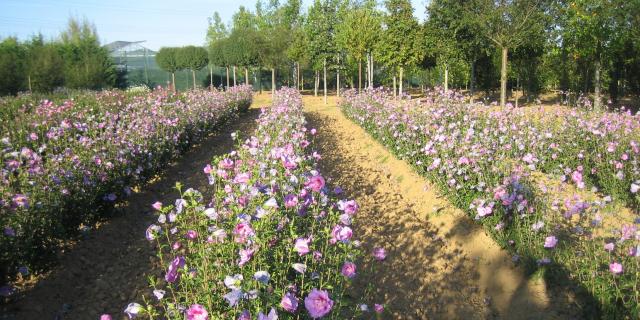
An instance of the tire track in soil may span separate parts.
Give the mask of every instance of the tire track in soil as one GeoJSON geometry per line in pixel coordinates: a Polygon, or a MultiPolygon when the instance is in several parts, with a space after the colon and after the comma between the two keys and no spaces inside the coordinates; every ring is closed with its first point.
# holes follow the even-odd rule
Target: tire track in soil
{"type": "MultiPolygon", "coordinates": [[[[331,185],[342,187],[349,198],[355,198],[360,206],[354,234],[363,241],[363,248],[369,257],[374,247],[381,246],[387,248],[387,259],[381,263],[374,263],[374,271],[370,273],[360,272],[354,284],[354,297],[357,302],[367,283],[373,284],[373,300],[365,303],[384,303],[387,309],[385,318],[390,315],[392,319],[574,319],[579,318],[571,292],[548,290],[542,280],[530,279],[511,260],[511,256],[486,235],[482,229],[458,209],[454,208],[404,162],[395,158],[361,128],[344,117],[335,102],[325,107],[320,98],[305,97],[306,117],[310,128],[318,129],[314,147],[323,155],[318,166],[331,185]]],[[[364,261],[365,266],[359,270],[367,270],[372,263],[370,258],[364,261]]]]}
{"type": "Polygon", "coordinates": [[[242,137],[252,133],[260,110],[252,107],[247,113],[224,125],[215,133],[211,135],[182,155],[163,172],[159,174],[160,178],[142,187],[142,191],[131,196],[121,206],[122,212],[94,230],[63,254],[58,264],[48,276],[38,282],[35,287],[21,294],[14,303],[3,306],[0,310],[5,316],[0,319],[23,319],[27,320],[54,319],[64,320],[83,319],[97,319],[104,313],[111,314],[114,319],[127,319],[123,312],[129,302],[142,302],[143,296],[149,299],[150,292],[147,279],[148,275],[161,276],[165,267],[157,264],[155,246],[144,237],[146,228],[157,219],[151,208],[153,202],[173,203],[179,195],[174,188],[176,182],[181,182],[185,189],[192,187],[206,194],[207,180],[202,171],[204,166],[215,156],[232,151],[234,144],[230,136],[231,132],[240,131],[242,137]],[[71,308],[64,308],[65,303],[71,308]]]}

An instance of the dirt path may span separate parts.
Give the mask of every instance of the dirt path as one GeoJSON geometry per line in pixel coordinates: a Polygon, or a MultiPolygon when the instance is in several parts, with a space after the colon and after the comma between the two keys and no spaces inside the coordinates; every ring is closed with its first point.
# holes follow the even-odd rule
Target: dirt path
{"type": "MultiPolygon", "coordinates": [[[[223,126],[219,133],[211,135],[200,144],[195,146],[167,169],[160,178],[144,187],[142,192],[132,195],[123,206],[123,214],[112,219],[95,230],[89,232],[88,236],[79,242],[70,250],[62,255],[59,265],[32,289],[23,293],[21,298],[16,303],[6,306],[2,306],[0,319],[98,319],[102,313],[112,314],[113,319],[127,319],[123,312],[127,304],[134,301],[142,303],[142,295],[149,296],[147,277],[151,272],[161,272],[163,267],[155,266],[155,249],[145,238],[145,231],[149,224],[153,223],[157,218],[152,212],[151,204],[156,201],[172,204],[179,195],[173,188],[176,182],[181,182],[185,188],[191,187],[203,190],[208,183],[202,171],[205,164],[211,160],[213,156],[232,151],[233,145],[230,134],[238,129],[243,136],[252,133],[259,110],[251,108],[248,114],[223,126]]],[[[253,104],[260,104],[265,102],[258,99],[253,104]]]]}
{"type": "Polygon", "coordinates": [[[373,283],[375,302],[384,302],[394,319],[575,319],[575,307],[569,294],[549,293],[542,280],[527,279],[521,269],[515,266],[509,254],[500,248],[468,217],[450,205],[404,162],[396,159],[362,129],[344,117],[333,100],[325,107],[321,98],[304,97],[309,125],[318,129],[316,142],[322,157],[320,161],[321,171],[331,179],[331,184],[342,186],[347,194],[355,198],[361,207],[356,228],[357,234],[364,242],[365,250],[370,253],[375,245],[387,248],[387,259],[370,274],[360,274],[359,283],[373,283]]]}

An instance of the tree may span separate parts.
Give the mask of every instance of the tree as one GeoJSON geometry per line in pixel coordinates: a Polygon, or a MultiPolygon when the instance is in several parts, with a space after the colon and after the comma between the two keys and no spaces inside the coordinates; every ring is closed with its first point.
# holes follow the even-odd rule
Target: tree
{"type": "Polygon", "coordinates": [[[506,102],[508,55],[510,49],[514,49],[526,42],[531,33],[540,32],[543,28],[543,24],[545,21],[544,12],[542,9],[542,0],[502,0],[498,1],[490,0],[472,0],[465,7],[466,19],[473,20],[481,32],[501,50],[501,94],[500,103],[503,108],[506,102]]]}
{"type": "Polygon", "coordinates": [[[25,77],[24,78],[25,72],[24,58],[26,53],[24,49],[17,40],[16,38],[11,37],[3,40],[0,44],[0,94],[14,94],[24,89],[25,77]]]}
{"type": "Polygon", "coordinates": [[[423,49],[420,42],[421,33],[421,29],[417,20],[413,15],[413,9],[409,0],[386,0],[385,5],[387,12],[384,21],[386,28],[381,46],[384,62],[389,65],[399,69],[399,93],[402,94],[403,90],[403,74],[405,68],[420,61],[424,53],[423,49]]]}
{"type": "Polygon", "coordinates": [[[179,49],[176,54],[176,59],[179,65],[189,69],[192,71],[193,85],[194,89],[196,89],[196,85],[195,72],[203,68],[208,64],[208,53],[205,49],[201,47],[191,46],[186,46],[179,49]]]}
{"type": "Polygon", "coordinates": [[[59,44],[53,43],[45,43],[41,34],[31,40],[27,45],[27,55],[26,68],[28,87],[30,91],[49,92],[55,88],[64,84],[63,71],[64,73],[64,62],[60,52],[59,44]]]}
{"type": "Polygon", "coordinates": [[[327,102],[327,84],[326,77],[328,60],[337,56],[337,50],[335,40],[335,32],[334,28],[336,19],[337,6],[336,1],[330,0],[315,0],[313,5],[309,9],[305,23],[304,29],[308,42],[308,50],[313,69],[316,73],[316,88],[318,87],[319,81],[319,70],[323,69],[325,105],[327,102]]]}
{"type": "Polygon", "coordinates": [[[86,19],[81,21],[72,17],[68,23],[67,29],[61,33],[61,49],[65,65],[64,71],[65,85],[71,88],[82,88],[99,89],[115,85],[116,76],[115,67],[111,58],[106,49],[100,46],[99,40],[95,26],[86,19]]]}
{"type": "Polygon", "coordinates": [[[174,92],[176,91],[175,78],[175,72],[184,68],[180,63],[178,59],[178,54],[179,48],[171,47],[162,47],[157,53],[155,57],[157,63],[160,68],[167,72],[171,73],[172,77],[172,88],[174,92]]]}
{"type": "Polygon", "coordinates": [[[360,91],[362,87],[362,61],[366,56],[372,52],[374,47],[379,40],[382,31],[380,15],[375,8],[375,2],[371,1],[367,1],[362,5],[357,5],[347,10],[346,15],[337,29],[336,38],[338,45],[346,51],[358,63],[358,90],[360,91]]]}

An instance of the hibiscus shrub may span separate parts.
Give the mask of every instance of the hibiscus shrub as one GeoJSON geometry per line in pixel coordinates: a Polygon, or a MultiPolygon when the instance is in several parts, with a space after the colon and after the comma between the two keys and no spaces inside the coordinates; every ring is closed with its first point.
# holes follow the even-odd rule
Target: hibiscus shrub
{"type": "Polygon", "coordinates": [[[317,153],[306,152],[310,144],[309,135],[314,136],[315,129],[306,130],[300,94],[296,90],[284,88],[278,92],[271,106],[262,110],[255,133],[232,152],[216,159],[203,169],[212,189],[211,198],[191,189],[184,191],[174,205],[154,204],[159,214],[158,223],[151,225],[147,232],[147,239],[157,242],[159,258],[166,271],[163,278],[151,280],[156,301],[147,305],[131,304],[126,312],[171,318],[215,319],[338,318],[344,312],[355,309],[355,305],[347,302],[345,292],[351,278],[358,272],[355,262],[360,254],[358,242],[353,240],[350,226],[358,208],[354,200],[337,200],[339,191],[330,191],[316,168],[317,153]]]}
{"type": "Polygon", "coordinates": [[[248,86],[240,86],[226,92],[192,91],[176,94],[162,89],[134,94],[121,91],[83,92],[73,93],[73,98],[40,101],[28,95],[0,100],[0,112],[14,117],[0,119],[0,143],[3,166],[0,172],[0,226],[3,230],[0,240],[0,282],[6,282],[19,272],[40,271],[49,263],[61,240],[76,235],[97,219],[112,211],[118,202],[164,167],[173,158],[193,143],[210,133],[214,128],[247,108],[252,102],[252,89],[248,86]]]}
{"type": "Polygon", "coordinates": [[[468,104],[463,96],[454,92],[430,91],[423,100],[397,100],[382,90],[370,90],[360,94],[354,91],[347,91],[340,107],[346,116],[361,126],[397,156],[407,161],[421,174],[437,185],[450,201],[480,223],[504,247],[514,252],[513,262],[524,264],[530,272],[539,272],[552,281],[572,279],[599,305],[600,316],[606,318],[636,318],[640,313],[640,293],[636,285],[640,282],[640,235],[636,213],[622,207],[626,205],[637,211],[640,150],[638,144],[640,125],[637,115],[604,113],[563,109],[551,112],[527,109],[497,108],[468,104]]]}

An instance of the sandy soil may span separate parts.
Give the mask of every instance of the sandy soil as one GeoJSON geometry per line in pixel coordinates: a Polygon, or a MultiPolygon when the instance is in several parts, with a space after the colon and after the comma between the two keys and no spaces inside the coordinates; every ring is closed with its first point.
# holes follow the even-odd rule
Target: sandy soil
{"type": "Polygon", "coordinates": [[[521,269],[514,265],[510,255],[499,247],[469,218],[451,205],[405,163],[397,159],[359,127],[344,117],[337,106],[335,98],[330,99],[326,107],[321,97],[306,96],[305,101],[309,125],[318,129],[317,146],[323,157],[320,161],[321,171],[331,179],[329,183],[342,186],[350,197],[355,197],[361,208],[356,232],[364,242],[365,251],[371,252],[373,247],[380,246],[387,248],[388,255],[385,261],[374,266],[375,272],[361,275],[359,284],[374,283],[374,301],[386,303],[390,315],[396,319],[575,319],[576,309],[569,294],[548,290],[542,280],[527,278],[521,269]]]}
{"type": "MultiPolygon", "coordinates": [[[[58,266],[48,275],[42,279],[30,290],[21,293],[16,302],[10,305],[0,306],[0,319],[83,319],[98,319],[102,313],[112,314],[113,319],[127,319],[123,312],[128,303],[136,301],[142,303],[143,295],[148,297],[150,292],[148,285],[147,276],[155,273],[158,277],[164,268],[156,265],[155,248],[144,238],[146,228],[157,219],[151,208],[153,202],[173,203],[178,196],[177,192],[173,188],[176,182],[181,182],[185,188],[191,187],[201,190],[206,189],[207,181],[203,173],[203,168],[214,156],[232,151],[233,145],[230,134],[238,130],[242,136],[252,133],[259,110],[253,108],[239,119],[223,126],[219,133],[211,135],[168,167],[162,175],[143,188],[141,192],[132,195],[122,207],[123,214],[112,219],[95,230],[90,231],[87,236],[62,255],[58,266]]],[[[254,104],[262,105],[266,100],[255,99],[254,104]]]]}

